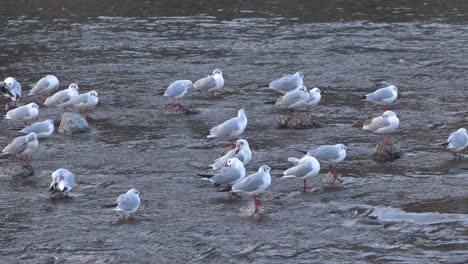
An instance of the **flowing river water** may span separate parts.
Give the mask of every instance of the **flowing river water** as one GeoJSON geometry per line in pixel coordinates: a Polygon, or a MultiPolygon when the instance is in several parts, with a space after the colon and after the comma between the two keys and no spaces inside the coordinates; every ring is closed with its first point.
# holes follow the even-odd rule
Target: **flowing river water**
{"type": "MultiPolygon", "coordinates": [[[[0,263],[11,263],[464,263],[468,262],[468,160],[454,160],[450,152],[440,146],[452,131],[467,126],[468,72],[468,4],[460,1],[352,1],[271,1],[256,4],[246,1],[72,1],[6,1],[0,3],[0,78],[15,76],[24,86],[22,103],[39,102],[41,98],[26,96],[32,84],[46,74],[58,75],[62,89],[72,82],[78,82],[81,91],[98,90],[101,102],[93,115],[92,132],[73,136],[55,135],[41,141],[32,161],[34,176],[22,178],[0,175],[0,263]],[[254,173],[262,163],[272,166],[272,185],[262,196],[261,216],[249,216],[244,210],[252,201],[247,195],[233,202],[195,174],[209,172],[205,167],[221,154],[226,141],[206,139],[205,134],[213,126],[236,115],[238,108],[245,108],[249,123],[243,135],[250,143],[254,155],[246,173],[254,173]],[[305,86],[322,88],[322,101],[314,110],[314,118],[324,125],[320,128],[301,130],[276,129],[275,116],[286,113],[265,102],[275,100],[279,96],[258,86],[299,69],[305,74],[305,86]],[[373,90],[367,80],[383,78],[399,86],[400,96],[390,108],[399,114],[400,127],[389,139],[405,153],[400,160],[384,163],[373,162],[371,153],[380,136],[351,126],[353,122],[380,114],[380,108],[359,100],[360,96],[373,90]],[[296,150],[343,142],[349,149],[347,158],[336,169],[343,178],[343,185],[327,186],[320,179],[328,172],[324,163],[320,175],[311,182],[312,191],[302,193],[300,180],[278,178],[290,157],[300,155],[296,150]],[[177,79],[196,80],[209,74],[215,68],[222,68],[226,82],[225,90],[219,98],[208,97],[203,91],[189,91],[184,101],[198,111],[195,115],[170,114],[163,110],[168,100],[161,95],[168,84],[177,79]],[[133,221],[124,221],[109,209],[101,208],[133,186],[143,192],[141,205],[133,221]],[[48,193],[51,172],[63,166],[75,173],[79,185],[70,199],[51,199],[48,193]]],[[[14,123],[3,120],[0,124],[0,144],[2,148],[19,134],[11,129],[14,123]]],[[[39,120],[59,117],[61,110],[40,105],[39,120]]],[[[15,158],[2,156],[0,167],[17,162],[15,158]]]]}

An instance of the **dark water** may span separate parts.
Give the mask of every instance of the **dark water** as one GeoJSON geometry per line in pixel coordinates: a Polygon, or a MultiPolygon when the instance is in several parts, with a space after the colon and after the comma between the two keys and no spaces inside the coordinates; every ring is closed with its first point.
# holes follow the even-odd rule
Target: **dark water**
{"type": "MultiPolygon", "coordinates": [[[[343,1],[270,1],[260,4],[249,1],[116,1],[8,1],[0,4],[0,78],[16,76],[26,90],[43,75],[52,73],[59,77],[63,89],[71,82],[78,82],[82,91],[98,90],[101,102],[92,121],[93,133],[69,137],[57,134],[41,142],[33,162],[36,172],[33,177],[22,179],[5,176],[0,178],[0,260],[4,263],[362,263],[466,263],[468,259],[468,221],[467,161],[454,161],[449,152],[438,146],[455,128],[467,127],[468,71],[468,3],[461,1],[343,1]],[[299,193],[300,181],[274,178],[270,187],[263,197],[262,217],[249,217],[243,209],[252,201],[246,196],[238,201],[231,201],[194,175],[221,154],[225,141],[206,140],[204,135],[210,127],[234,115],[241,106],[245,109],[250,122],[243,136],[249,141],[255,157],[246,169],[250,174],[262,164],[269,164],[277,176],[287,165],[287,157],[299,155],[295,150],[323,144],[345,143],[349,148],[348,157],[337,167],[345,182],[339,187],[326,187],[318,178],[312,181],[315,192],[299,193]],[[322,88],[322,100],[314,114],[324,127],[310,130],[275,130],[275,116],[282,112],[263,102],[274,100],[276,95],[259,89],[258,85],[298,70],[304,71],[306,86],[322,88]],[[372,161],[371,154],[379,136],[351,127],[353,121],[379,114],[380,108],[358,101],[359,95],[371,91],[367,79],[384,78],[399,86],[402,95],[391,108],[400,115],[400,129],[389,139],[401,147],[406,155],[399,161],[383,164],[372,161]],[[185,101],[201,111],[199,115],[182,116],[164,113],[165,98],[159,95],[175,79],[199,79],[215,68],[221,68],[225,74],[226,85],[222,98],[213,99],[200,92],[190,92],[185,101]],[[112,212],[100,207],[132,187],[143,190],[142,203],[134,221],[122,221],[112,212]],[[51,172],[64,166],[76,174],[79,185],[72,199],[60,200],[49,199],[47,192],[51,172]]],[[[1,121],[1,148],[18,135],[6,121],[1,121]]],[[[41,107],[39,119],[56,118],[61,109],[41,107]]],[[[0,159],[1,167],[17,161],[12,157],[0,159]]],[[[24,103],[39,99],[24,96],[24,103]]],[[[327,172],[324,164],[320,178],[327,172]]]]}

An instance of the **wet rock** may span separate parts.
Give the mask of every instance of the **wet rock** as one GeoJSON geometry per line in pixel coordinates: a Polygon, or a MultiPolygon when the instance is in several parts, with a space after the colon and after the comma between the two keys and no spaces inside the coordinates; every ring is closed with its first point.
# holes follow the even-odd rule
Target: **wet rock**
{"type": "Polygon", "coordinates": [[[11,164],[4,166],[0,167],[0,176],[7,177],[7,176],[16,177],[28,177],[34,175],[34,170],[32,166],[30,165],[24,167],[19,164],[11,164]]]}
{"type": "Polygon", "coordinates": [[[362,128],[364,124],[364,121],[360,120],[356,120],[358,121],[353,122],[352,127],[355,128],[362,128]]]}
{"type": "Polygon", "coordinates": [[[83,133],[89,132],[90,130],[88,123],[81,115],[74,113],[67,112],[67,113],[62,114],[59,129],[58,127],[58,132],[65,134],[72,135],[72,134],[83,133]]]}
{"type": "Polygon", "coordinates": [[[376,145],[373,156],[374,161],[380,162],[393,161],[401,158],[402,157],[402,153],[400,148],[396,146],[390,145],[386,145],[380,142],[376,145]]]}
{"type": "Polygon", "coordinates": [[[309,129],[321,127],[323,126],[319,123],[315,121],[311,120],[307,118],[302,118],[299,116],[294,116],[292,117],[290,116],[281,115],[276,118],[277,126],[278,128],[283,129],[309,129]]]}
{"type": "Polygon", "coordinates": [[[323,177],[322,178],[322,182],[327,185],[339,185],[343,183],[343,181],[341,177],[341,175],[334,175],[330,173],[328,173],[323,177]]]}
{"type": "Polygon", "coordinates": [[[200,111],[192,108],[190,106],[186,106],[174,104],[167,104],[164,109],[166,113],[173,113],[186,115],[190,115],[199,114],[200,111]]]}

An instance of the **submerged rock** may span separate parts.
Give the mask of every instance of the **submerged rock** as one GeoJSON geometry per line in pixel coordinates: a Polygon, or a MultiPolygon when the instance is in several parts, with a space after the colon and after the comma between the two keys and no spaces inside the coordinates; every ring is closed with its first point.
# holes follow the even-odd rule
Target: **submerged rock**
{"type": "Polygon", "coordinates": [[[0,176],[23,177],[28,177],[34,175],[34,170],[32,166],[30,165],[24,167],[18,164],[11,164],[4,166],[0,167],[0,176]]]}
{"type": "Polygon", "coordinates": [[[343,182],[341,175],[333,175],[332,173],[328,173],[321,179],[324,184],[329,185],[341,185],[343,182]]]}
{"type": "Polygon", "coordinates": [[[373,159],[378,162],[380,162],[393,161],[401,158],[402,157],[402,153],[400,148],[396,146],[390,145],[386,145],[381,142],[378,142],[374,150],[373,159]]]}
{"type": "Polygon", "coordinates": [[[186,106],[174,104],[170,103],[172,104],[167,104],[164,109],[167,113],[173,113],[187,115],[192,115],[197,114],[201,111],[192,108],[188,106],[186,106]]]}
{"type": "Polygon", "coordinates": [[[58,129],[58,132],[70,135],[78,133],[85,133],[90,131],[90,129],[88,123],[81,115],[74,113],[67,112],[62,114],[60,122],[60,125],[58,129]]]}
{"type": "Polygon", "coordinates": [[[281,115],[276,118],[277,126],[278,128],[283,129],[309,129],[321,127],[323,126],[319,123],[315,121],[311,120],[307,118],[302,118],[299,116],[294,116],[292,117],[290,116],[281,115]]]}

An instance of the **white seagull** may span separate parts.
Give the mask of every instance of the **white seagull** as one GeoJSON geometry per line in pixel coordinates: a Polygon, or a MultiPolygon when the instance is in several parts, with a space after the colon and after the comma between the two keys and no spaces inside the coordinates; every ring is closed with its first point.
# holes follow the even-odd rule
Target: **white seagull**
{"type": "Polygon", "coordinates": [[[77,96],[73,103],[74,106],[85,113],[85,118],[88,120],[92,119],[89,115],[89,111],[91,110],[98,104],[99,100],[98,94],[96,91],[92,90],[92,91],[85,93],[83,93],[77,96]]]}
{"type": "Polygon", "coordinates": [[[233,184],[234,184],[242,180],[245,176],[245,169],[244,164],[236,157],[228,159],[226,166],[221,168],[213,175],[198,175],[208,179],[211,183],[222,185],[227,185],[229,189],[233,184]]]}
{"type": "Polygon", "coordinates": [[[167,88],[163,96],[172,98],[173,100],[173,105],[182,107],[182,100],[181,98],[187,93],[190,88],[194,87],[192,81],[188,80],[177,80],[170,84],[167,88]]]}
{"type": "Polygon", "coordinates": [[[236,147],[227,152],[225,155],[215,160],[213,164],[209,165],[212,169],[217,170],[225,166],[228,160],[235,157],[240,160],[243,164],[245,166],[247,166],[250,161],[252,157],[252,153],[247,140],[243,139],[238,139],[236,142],[236,147]]]}
{"type": "Polygon", "coordinates": [[[295,110],[304,106],[308,102],[309,98],[309,94],[307,88],[302,85],[293,90],[288,92],[278,100],[275,104],[275,105],[279,107],[284,108],[295,110]]]}
{"type": "Polygon", "coordinates": [[[307,108],[307,114],[308,118],[311,118],[312,116],[312,112],[311,114],[310,108],[317,105],[320,102],[321,98],[321,91],[319,88],[315,87],[309,91],[309,98],[306,104],[305,105],[307,108]]]}
{"type": "MultiPolygon", "coordinates": [[[[283,178],[289,178],[291,177],[303,179],[303,190],[306,191],[307,187],[307,179],[311,178],[318,175],[320,168],[320,164],[315,157],[310,156],[306,155],[298,161],[295,166],[288,169],[283,172],[283,178]]],[[[290,158],[287,160],[295,160],[295,158],[290,158]]],[[[291,162],[295,163],[294,161],[291,162]]]]}
{"type": "Polygon", "coordinates": [[[194,87],[197,89],[204,89],[208,90],[208,92],[213,94],[218,91],[219,91],[223,88],[224,84],[224,80],[222,71],[219,69],[215,69],[212,74],[204,78],[198,80],[194,83],[194,87]]]}
{"type": "Polygon", "coordinates": [[[39,113],[39,108],[37,104],[35,103],[31,103],[26,105],[18,107],[7,112],[5,118],[6,119],[21,121],[23,121],[26,126],[27,122],[37,117],[39,113]]]}
{"type": "Polygon", "coordinates": [[[48,106],[52,106],[63,107],[65,113],[66,111],[67,113],[67,106],[72,106],[75,100],[78,96],[78,92],[79,88],[77,84],[73,83],[69,85],[68,89],[63,90],[56,93],[54,95],[49,97],[45,100],[44,105],[48,106]]]}
{"type": "Polygon", "coordinates": [[[0,90],[4,95],[8,97],[14,102],[19,101],[21,97],[22,89],[21,84],[12,77],[8,77],[2,82],[0,82],[0,90]]]}
{"type": "Polygon", "coordinates": [[[346,158],[346,153],[347,147],[343,144],[338,144],[334,145],[323,145],[317,148],[307,151],[307,155],[314,157],[320,161],[324,162],[329,163],[329,171],[332,175],[336,176],[336,171],[333,165],[338,163],[342,161],[346,158]]]}
{"type": "Polygon", "coordinates": [[[107,207],[113,207],[113,210],[119,213],[121,213],[125,215],[129,215],[130,218],[132,218],[132,214],[137,210],[140,204],[140,196],[139,198],[140,193],[137,189],[133,188],[132,188],[125,193],[120,195],[117,199],[115,203],[107,207]]]}
{"type": "Polygon", "coordinates": [[[25,167],[29,165],[28,160],[28,156],[37,150],[38,146],[38,142],[36,133],[32,132],[27,135],[15,138],[12,142],[3,149],[2,153],[16,155],[20,160],[23,166],[25,167]]]}
{"type": "Polygon", "coordinates": [[[297,88],[298,87],[303,85],[303,80],[304,74],[301,72],[297,72],[294,74],[290,75],[286,75],[277,80],[273,81],[269,84],[268,88],[279,92],[285,94],[297,88]]]}
{"type": "Polygon", "coordinates": [[[32,132],[36,133],[38,139],[42,138],[46,138],[50,136],[54,131],[54,123],[51,119],[47,119],[47,120],[40,122],[36,122],[23,128],[19,132],[24,134],[28,134],[32,132]]]}
{"type": "Polygon", "coordinates": [[[461,128],[456,131],[450,134],[450,135],[447,140],[447,143],[441,144],[452,150],[455,157],[462,158],[463,156],[462,152],[468,145],[468,136],[467,129],[465,128],[461,128]]]}
{"type": "Polygon", "coordinates": [[[363,128],[364,130],[368,130],[377,133],[382,134],[382,138],[385,145],[390,145],[390,143],[387,139],[386,135],[393,132],[398,128],[399,124],[399,119],[396,114],[392,111],[385,111],[381,116],[377,117],[374,118],[364,123],[363,128]]]}
{"type": "Polygon", "coordinates": [[[51,176],[52,177],[52,181],[50,186],[49,189],[50,192],[59,192],[59,195],[61,198],[62,194],[68,196],[69,192],[75,187],[75,181],[74,174],[69,171],[69,170],[62,168],[60,168],[53,172],[51,176]]]}
{"type": "Polygon", "coordinates": [[[391,85],[386,87],[377,90],[362,97],[363,98],[360,98],[378,105],[382,105],[382,107],[383,111],[387,111],[386,106],[391,104],[397,99],[398,93],[398,89],[395,85],[391,85]]]}
{"type": "Polygon", "coordinates": [[[50,94],[54,90],[58,89],[59,85],[59,81],[56,76],[52,75],[47,75],[39,80],[33,87],[30,91],[28,95],[46,95],[50,94]]]}
{"type": "Polygon", "coordinates": [[[242,180],[233,185],[231,192],[234,193],[245,193],[249,195],[253,195],[254,202],[255,208],[255,212],[257,212],[259,208],[257,207],[261,205],[261,201],[255,196],[258,194],[263,192],[271,184],[270,167],[266,165],[262,165],[257,172],[248,176],[242,180]]]}
{"type": "MultiPolygon", "coordinates": [[[[229,137],[231,139],[240,135],[243,133],[247,125],[247,118],[243,109],[238,110],[238,116],[230,119],[210,129],[209,135],[207,135],[207,138],[225,138],[229,137]]],[[[233,142],[230,143],[233,145],[233,142]]]]}

